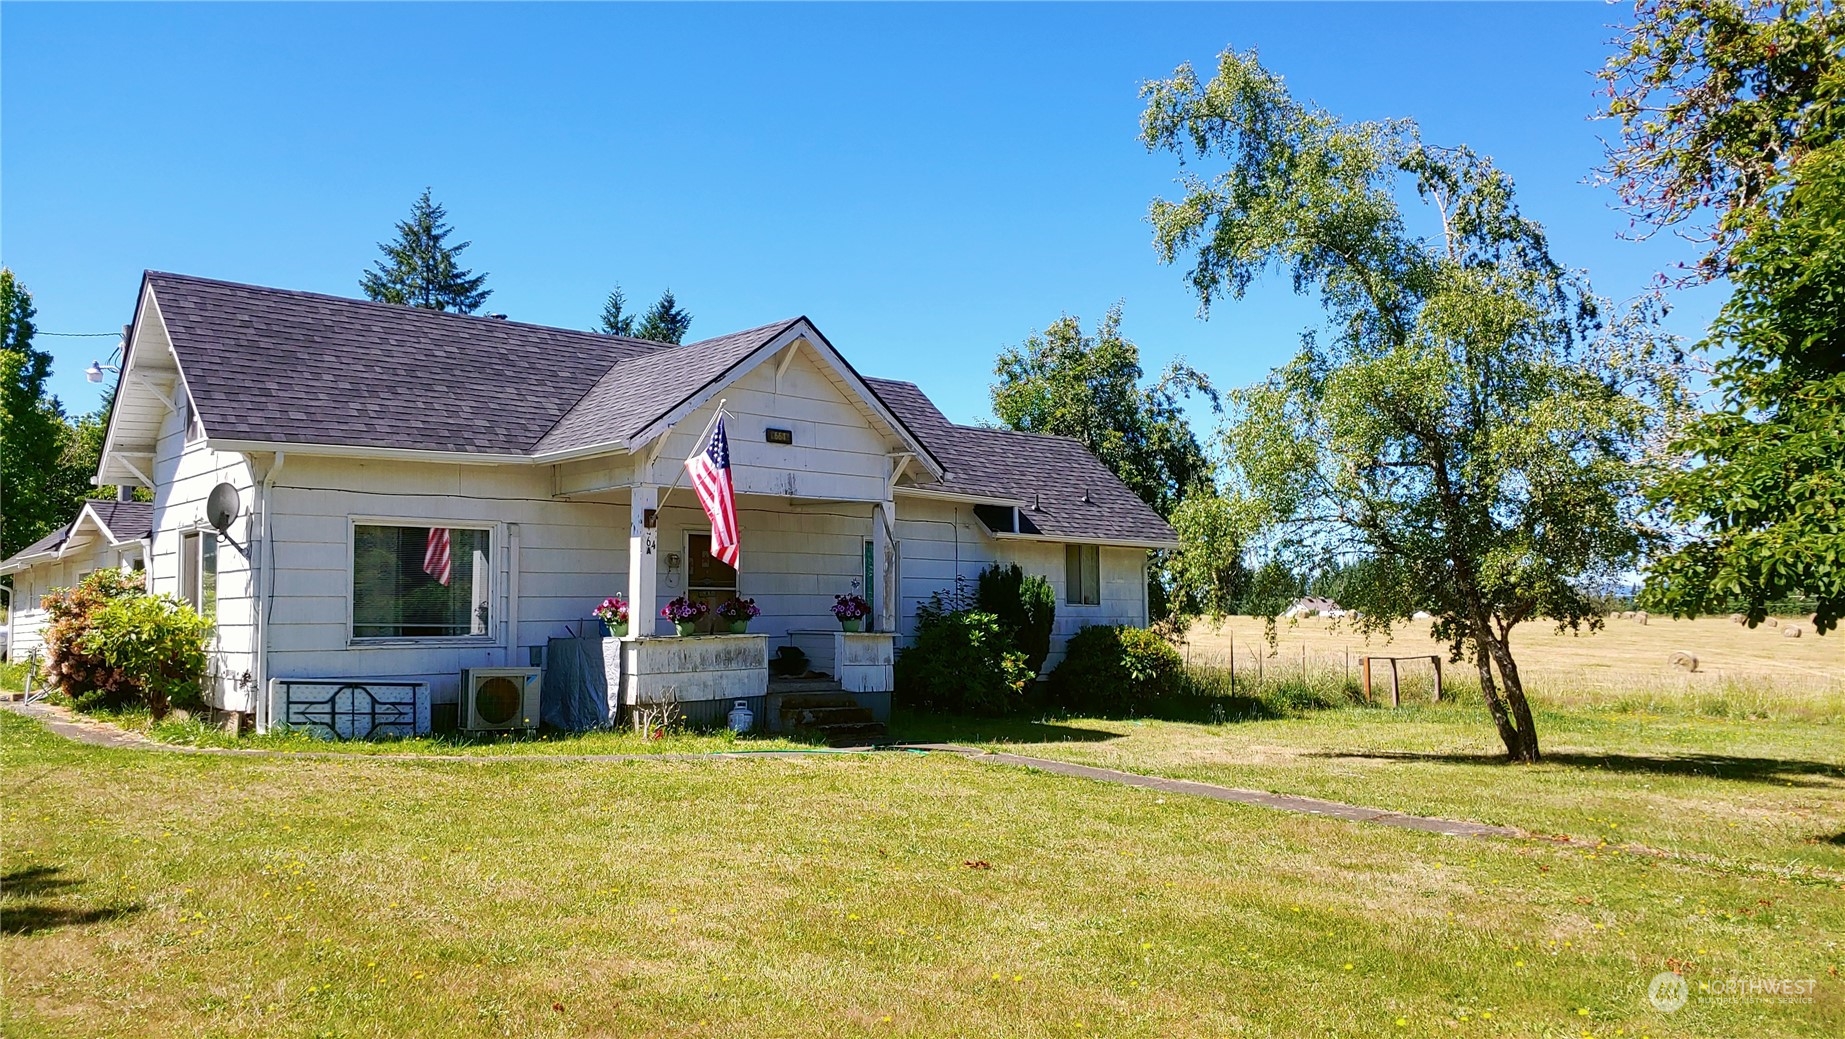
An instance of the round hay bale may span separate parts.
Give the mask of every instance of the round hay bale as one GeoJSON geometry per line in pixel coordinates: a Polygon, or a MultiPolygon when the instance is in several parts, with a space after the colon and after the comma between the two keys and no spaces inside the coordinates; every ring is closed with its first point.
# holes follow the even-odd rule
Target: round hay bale
{"type": "Polygon", "coordinates": [[[1780,619],[1771,615],[1765,618],[1764,625],[1771,629],[1778,628],[1782,623],[1780,619]]]}
{"type": "Polygon", "coordinates": [[[1729,621],[1734,624],[1743,625],[1746,623],[1746,616],[1740,613],[1732,613],[1729,617],[1729,621]]]}
{"type": "Polygon", "coordinates": [[[1782,636],[1785,638],[1800,638],[1803,634],[1803,629],[1796,625],[1789,625],[1782,630],[1782,636]]]}
{"type": "Polygon", "coordinates": [[[1640,625],[1648,625],[1649,615],[1644,611],[1638,611],[1632,616],[1640,625]]]}
{"type": "Polygon", "coordinates": [[[1621,611],[1616,614],[1617,619],[1631,619],[1633,615],[1632,611],[1621,611]]]}
{"type": "Polygon", "coordinates": [[[1689,672],[1696,672],[1698,668],[1698,659],[1694,654],[1683,651],[1675,651],[1669,655],[1669,666],[1689,672]]]}

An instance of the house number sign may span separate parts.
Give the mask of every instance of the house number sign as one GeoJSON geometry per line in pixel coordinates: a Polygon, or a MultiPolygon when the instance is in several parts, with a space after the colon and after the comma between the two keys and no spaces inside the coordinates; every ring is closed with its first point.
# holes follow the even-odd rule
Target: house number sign
{"type": "Polygon", "coordinates": [[[765,440],[769,443],[787,445],[792,445],[794,441],[793,430],[787,429],[770,427],[765,429],[765,440]]]}

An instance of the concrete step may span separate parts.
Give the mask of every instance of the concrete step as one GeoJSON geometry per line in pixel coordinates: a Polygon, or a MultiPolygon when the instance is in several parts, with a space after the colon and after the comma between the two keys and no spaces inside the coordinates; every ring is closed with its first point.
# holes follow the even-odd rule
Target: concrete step
{"type": "Polygon", "coordinates": [[[839,693],[842,688],[839,682],[832,678],[770,678],[767,692],[772,695],[789,695],[839,693]]]}
{"type": "Polygon", "coordinates": [[[857,723],[833,724],[802,729],[801,731],[823,738],[829,746],[875,746],[890,742],[888,731],[884,724],[876,722],[859,722],[857,723]]]}

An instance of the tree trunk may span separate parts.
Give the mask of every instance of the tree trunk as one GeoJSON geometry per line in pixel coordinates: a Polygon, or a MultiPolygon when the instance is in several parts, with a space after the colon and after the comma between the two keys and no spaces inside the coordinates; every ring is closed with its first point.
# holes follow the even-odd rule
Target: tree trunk
{"type": "Polygon", "coordinates": [[[1539,749],[1532,715],[1523,691],[1517,668],[1506,642],[1495,635],[1483,610],[1474,614],[1472,638],[1476,665],[1480,673],[1482,693],[1511,762],[1534,763],[1539,760],[1539,749]],[[1491,671],[1496,664],[1504,686],[1504,699],[1491,671]]]}

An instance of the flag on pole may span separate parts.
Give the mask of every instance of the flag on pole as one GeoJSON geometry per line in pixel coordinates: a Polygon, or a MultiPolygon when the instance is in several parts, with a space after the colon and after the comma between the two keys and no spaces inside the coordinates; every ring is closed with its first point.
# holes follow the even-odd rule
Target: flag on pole
{"type": "Polygon", "coordinates": [[[423,571],[444,586],[449,584],[452,576],[451,559],[451,540],[449,528],[430,528],[427,540],[423,571]]]}
{"type": "Polygon", "coordinates": [[[684,462],[695,492],[712,524],[711,548],[713,557],[735,568],[739,557],[738,525],[734,497],[734,491],[724,419],[720,412],[707,442],[684,462]]]}

